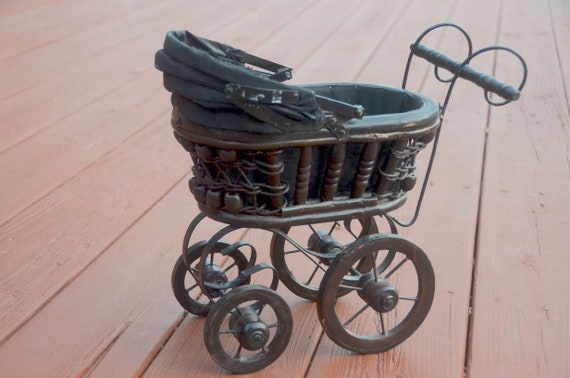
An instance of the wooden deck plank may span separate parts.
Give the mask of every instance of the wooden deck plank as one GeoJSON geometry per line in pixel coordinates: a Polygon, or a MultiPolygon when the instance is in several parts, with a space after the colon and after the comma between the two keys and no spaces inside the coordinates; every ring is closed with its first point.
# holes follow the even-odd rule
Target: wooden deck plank
{"type": "MultiPolygon", "coordinates": [[[[51,123],[43,124],[44,128],[28,138],[25,143],[20,143],[0,154],[0,175],[7,177],[19,177],[18,186],[7,180],[2,182],[1,189],[9,200],[3,203],[3,211],[0,217],[0,225],[36,201],[95,161],[109,151],[123,143],[124,139],[142,127],[148,120],[156,118],[159,114],[170,109],[169,101],[160,82],[158,73],[152,67],[152,56],[154,49],[149,46],[127,58],[142,62],[146,60],[145,67],[128,81],[97,98],[80,109],[69,109],[69,113],[51,123]],[[39,164],[43,164],[43,170],[36,169],[39,164]]],[[[201,11],[192,13],[188,20],[199,26],[201,20],[206,20],[219,14],[221,4],[201,9],[201,11]]],[[[158,45],[165,28],[164,24],[148,24],[149,30],[134,35],[142,41],[148,40],[151,33],[158,45]]],[[[165,16],[173,10],[167,7],[164,13],[158,12],[164,23],[176,22],[171,18],[165,16]]],[[[17,110],[12,109],[7,116],[17,123],[17,110]]],[[[51,81],[56,84],[61,82],[66,73],[61,73],[51,81]]],[[[77,38],[88,47],[91,35],[77,38]]],[[[120,23],[109,28],[113,33],[118,31],[120,23]]],[[[215,28],[208,22],[203,22],[204,29],[215,28]]],[[[137,23],[142,20],[129,17],[126,21],[137,23]]],[[[230,22],[237,16],[232,13],[226,22],[230,22]]],[[[60,46],[51,46],[57,51],[60,46]]],[[[126,39],[123,43],[133,42],[126,39]]],[[[86,51],[99,50],[95,48],[86,51]]],[[[119,56],[115,59],[125,59],[119,56]]]]}
{"type": "Polygon", "coordinates": [[[326,42],[346,17],[361,5],[364,1],[360,0],[348,3],[328,2],[317,2],[311,7],[306,9],[288,23],[277,33],[270,36],[259,45],[254,47],[253,51],[257,54],[293,68],[293,81],[299,81],[298,71],[306,60],[310,59],[314,52],[320,49],[322,44],[326,42]],[[323,14],[327,16],[325,22],[323,14]]]}
{"type": "MultiPolygon", "coordinates": [[[[66,70],[57,70],[54,75],[32,87],[15,92],[14,95],[4,98],[0,104],[0,128],[4,137],[0,142],[0,152],[40,131],[53,125],[73,113],[104,97],[147,70],[152,70],[153,56],[155,52],[153,46],[161,44],[166,30],[166,24],[151,24],[155,28],[145,29],[145,33],[135,33],[131,39],[122,39],[120,43],[102,44],[107,47],[97,52],[87,61],[80,65],[76,64],[66,70]]],[[[215,6],[205,8],[205,13],[198,11],[191,12],[188,21],[197,23],[204,22],[218,14],[224,7],[224,3],[220,3],[215,6]]],[[[176,25],[173,3],[165,3],[167,17],[162,20],[169,25],[176,25]]],[[[226,18],[219,21],[229,23],[247,12],[248,8],[241,7],[234,13],[226,13],[226,18]]],[[[76,47],[92,52],[89,33],[76,47]]],[[[111,29],[120,34],[121,24],[114,23],[111,29]]],[[[7,65],[13,70],[20,70],[20,66],[7,65]]],[[[141,20],[127,17],[126,21],[137,22],[141,20]]],[[[212,30],[220,26],[207,23],[212,30]]],[[[19,83],[11,83],[18,88],[19,83]]],[[[64,48],[57,43],[57,48],[64,48]]],[[[74,46],[76,42],[72,41],[71,45],[74,46]]],[[[56,48],[55,56],[59,54],[56,48]]],[[[157,16],[162,15],[157,11],[157,16]]],[[[257,5],[253,2],[252,7],[257,5]]]]}
{"type": "MultiPolygon", "coordinates": [[[[99,56],[85,64],[89,67],[78,66],[55,78],[42,83],[33,88],[4,99],[0,105],[0,118],[2,122],[2,132],[5,137],[0,144],[0,150],[5,150],[44,129],[51,126],[95,101],[107,95],[140,74],[143,70],[148,69],[148,65],[139,60],[127,67],[116,64],[129,56],[136,56],[138,51],[144,50],[147,40],[141,38],[125,46],[116,46],[104,56],[99,56]],[[104,77],[109,80],[102,81],[99,77],[104,77]],[[66,106],[57,106],[58,102],[66,106]]],[[[148,53],[147,58],[152,58],[148,53]]]]}
{"type": "Polygon", "coordinates": [[[141,374],[134,368],[145,369],[144,363],[157,353],[161,343],[157,335],[168,335],[167,331],[182,319],[182,310],[172,296],[169,283],[170,271],[179,251],[180,237],[184,230],[189,213],[196,211],[195,204],[191,204],[185,185],[177,185],[175,190],[170,193],[139,222],[89,266],[81,275],[67,286],[34,317],[1,347],[0,362],[2,373],[8,376],[43,376],[42,372],[49,371],[52,376],[78,376],[92,370],[101,358],[108,359],[109,349],[115,348],[126,338],[136,339],[136,346],[130,346],[128,359],[119,364],[115,364],[113,374],[107,376],[131,376],[141,374]],[[152,238],[140,238],[144,235],[152,235],[152,238]]]}
{"type": "Polygon", "coordinates": [[[0,61],[19,54],[66,38],[73,34],[82,32],[114,19],[121,18],[136,10],[152,4],[152,1],[146,0],[135,2],[124,1],[116,2],[104,0],[96,4],[73,1],[60,1],[45,3],[40,3],[22,12],[14,13],[7,17],[0,18],[0,61]]]}
{"type": "Polygon", "coordinates": [[[551,0],[549,3],[550,12],[552,19],[553,35],[558,58],[558,62],[565,85],[565,89],[564,94],[568,108],[570,108],[570,67],[565,63],[570,55],[570,38],[568,38],[570,31],[570,4],[568,1],[560,0],[551,0]]]}
{"type": "MultiPolygon", "coordinates": [[[[382,40],[382,35],[390,30],[390,26],[397,20],[405,8],[408,2],[401,2],[397,4],[386,2],[364,2],[350,11],[346,10],[346,17],[333,33],[326,35],[326,40],[299,65],[294,80],[300,83],[323,82],[333,81],[348,82],[353,80],[359,70],[369,58],[382,40]]],[[[315,34],[320,35],[318,39],[322,39],[323,34],[314,32],[315,34]]]]}
{"type": "MultiPolygon", "coordinates": [[[[359,81],[401,87],[405,62],[409,51],[407,47],[418,37],[418,33],[422,27],[427,27],[451,18],[454,6],[454,0],[439,1],[430,5],[416,2],[409,2],[400,20],[392,25],[388,33],[382,37],[382,45],[376,47],[375,52],[368,64],[362,67],[355,80],[359,81]],[[406,45],[402,46],[402,41],[406,41],[406,45]],[[399,39],[392,36],[398,35],[399,39]]],[[[425,80],[425,66],[422,71],[422,66],[416,66],[411,73],[409,88],[416,91],[421,90],[421,80],[416,82],[411,78],[418,76],[425,80]]]]}
{"type": "Polygon", "coordinates": [[[164,96],[164,90],[155,84],[156,72],[148,71],[96,102],[56,123],[50,128],[37,133],[25,142],[17,145],[0,155],[0,176],[5,177],[18,177],[17,186],[12,181],[4,180],[0,182],[0,189],[6,200],[1,202],[3,210],[0,216],[0,225],[5,223],[18,213],[31,206],[112,150],[118,148],[150,120],[165,116],[165,110],[169,105],[168,98],[164,96]]]}
{"type": "MultiPolygon", "coordinates": [[[[570,210],[570,166],[569,162],[570,120],[563,78],[560,71],[559,57],[550,20],[560,17],[550,13],[564,13],[552,1],[550,10],[546,1],[509,1],[504,4],[503,18],[501,22],[501,43],[518,48],[529,61],[529,79],[521,100],[513,106],[513,111],[507,113],[495,110],[491,112],[477,257],[477,266],[474,299],[474,312],[469,375],[475,377],[528,376],[553,377],[570,376],[570,364],[568,356],[570,348],[570,334],[568,330],[570,307],[565,291],[570,285],[565,269],[568,261],[565,251],[570,243],[568,232],[568,214],[570,210]]],[[[498,64],[499,74],[516,77],[522,71],[516,62],[507,61],[503,67],[501,59],[498,64]]]]}
{"type": "Polygon", "coordinates": [[[0,5],[0,19],[13,17],[15,14],[25,12],[29,10],[48,5],[52,4],[58,1],[64,2],[69,0],[23,0],[21,1],[3,1],[0,5]]]}
{"type": "MultiPolygon", "coordinates": [[[[0,340],[4,340],[35,314],[47,302],[98,256],[158,199],[164,195],[187,171],[187,164],[183,159],[183,151],[173,150],[170,135],[164,135],[163,128],[148,127],[125,144],[125,148],[116,150],[102,158],[82,173],[3,225],[0,232],[0,264],[1,310],[0,317],[5,325],[0,330],[0,340]],[[142,179],[134,180],[128,172],[140,172],[142,179]]],[[[154,124],[163,124],[162,119],[154,124]]]]}
{"type": "MultiPolygon", "coordinates": [[[[3,69],[0,73],[0,79],[4,84],[0,90],[0,99],[31,88],[55,76],[63,74],[67,71],[94,58],[98,55],[105,55],[107,50],[122,43],[127,44],[133,39],[144,34],[151,33],[159,34],[166,23],[176,23],[176,1],[166,5],[156,4],[146,7],[137,7],[129,11],[124,17],[112,19],[85,30],[74,30],[64,37],[58,40],[1,60],[3,69]],[[144,23],[145,27],[141,27],[144,23]]],[[[206,12],[207,7],[203,7],[187,20],[198,19],[198,15],[206,12]]],[[[12,40],[4,43],[6,45],[19,45],[12,40]]]]}

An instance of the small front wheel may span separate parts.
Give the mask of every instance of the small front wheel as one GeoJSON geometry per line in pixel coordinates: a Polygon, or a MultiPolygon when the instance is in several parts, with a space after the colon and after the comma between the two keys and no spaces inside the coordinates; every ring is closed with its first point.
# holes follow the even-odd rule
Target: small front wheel
{"type": "MultiPolygon", "coordinates": [[[[227,291],[213,289],[209,289],[208,293],[210,298],[203,293],[196,279],[199,273],[197,267],[203,251],[208,241],[201,241],[187,248],[185,258],[180,256],[174,266],[171,277],[171,284],[175,297],[183,308],[194,315],[207,316],[212,304],[212,300],[220,297],[227,291]]],[[[248,260],[244,254],[238,249],[231,250],[226,256],[222,252],[231,245],[223,241],[218,241],[212,249],[204,266],[204,272],[202,272],[205,283],[222,284],[238,277],[240,273],[248,267],[248,260]]],[[[249,278],[248,277],[242,284],[249,284],[249,278]]]]}
{"type": "Polygon", "coordinates": [[[286,302],[274,291],[264,286],[252,285],[238,287],[223,296],[212,308],[206,320],[204,331],[204,339],[207,349],[211,356],[218,365],[234,373],[242,374],[255,372],[271,364],[282,354],[289,342],[292,332],[292,314],[286,302]]]}
{"type": "Polygon", "coordinates": [[[344,348],[358,353],[367,354],[379,353],[393,348],[409,337],[421,324],[429,312],[434,297],[435,281],[432,265],[424,252],[417,246],[401,236],[378,234],[364,237],[346,247],[345,254],[338,257],[327,271],[320,287],[317,308],[320,322],[327,334],[335,343],[344,348]],[[365,257],[375,262],[374,267],[366,270],[360,270],[356,275],[354,266],[365,257]],[[338,301],[338,292],[350,290],[350,294],[338,301]],[[386,259],[386,255],[391,255],[390,260],[386,259]]]}

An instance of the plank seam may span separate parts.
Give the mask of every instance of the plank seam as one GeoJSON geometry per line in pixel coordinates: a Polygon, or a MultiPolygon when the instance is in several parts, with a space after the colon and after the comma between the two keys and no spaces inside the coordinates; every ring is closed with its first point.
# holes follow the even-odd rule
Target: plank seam
{"type": "Polygon", "coordinates": [[[116,17],[105,17],[97,21],[93,25],[85,24],[84,28],[80,30],[75,30],[73,34],[66,34],[59,36],[57,36],[44,42],[33,45],[28,48],[11,55],[6,56],[0,61],[4,61],[32,51],[46,47],[73,37],[78,34],[88,31],[91,29],[98,28],[104,25],[112,23],[129,16],[136,12],[143,12],[147,8],[151,8],[155,6],[154,2],[150,2],[142,8],[139,3],[135,10],[131,9],[112,15],[116,17]]]}
{"type": "MultiPolygon", "coordinates": [[[[71,109],[66,113],[62,115],[45,125],[41,126],[32,133],[21,138],[23,139],[15,140],[10,144],[6,145],[3,149],[0,149],[0,156],[15,147],[24,143],[38,134],[42,133],[66,119],[105,98],[110,94],[121,90],[126,85],[138,79],[153,69],[149,68],[143,70],[137,75],[133,76],[111,88],[103,93],[95,97],[88,100],[75,108],[71,109]]],[[[31,91],[34,87],[33,86],[16,93],[18,94],[31,91]]],[[[40,82],[43,83],[54,79],[55,76],[40,82]]]]}
{"type": "MultiPolygon", "coordinates": [[[[562,61],[559,45],[553,13],[553,8],[550,0],[548,2],[550,20],[552,27],[552,32],[558,63],[558,68],[561,76],[562,88],[564,95],[566,103],[567,109],[568,114],[570,114],[570,100],[567,87],[565,84],[567,82],[565,76],[564,77],[565,72],[562,61]]],[[[568,168],[568,177],[570,180],[570,146],[567,142],[566,149],[566,164],[568,168]]],[[[563,124],[563,129],[568,133],[566,129],[563,124]]]]}
{"type": "MultiPolygon", "coordinates": [[[[551,0],[548,1],[550,21],[551,21],[552,31],[553,38],[555,43],[554,44],[556,48],[556,53],[558,62],[558,68],[560,72],[562,79],[562,83],[566,83],[566,79],[564,76],[564,72],[560,49],[559,48],[559,42],[556,30],[555,23],[553,15],[553,8],[551,4],[551,0]]],[[[570,114],[570,102],[569,95],[567,90],[566,85],[562,85],[564,95],[566,102],[567,110],[570,114]]]]}
{"type": "MultiPolygon", "coordinates": [[[[316,50],[312,50],[314,51],[309,51],[304,57],[300,58],[295,69],[298,70],[313,56],[316,50]]],[[[319,41],[318,46],[322,46],[327,40],[332,39],[332,36],[338,33],[338,29],[331,29],[331,31],[323,35],[323,36],[319,41]]],[[[358,7],[355,4],[353,8],[346,9],[346,13],[349,14],[348,13],[352,14],[355,10],[354,9],[358,7]]],[[[355,2],[349,2],[352,6],[355,2]]],[[[342,25],[343,20],[339,23],[342,25]]],[[[347,14],[347,19],[349,16],[347,14]]]]}
{"type": "MultiPolygon", "coordinates": [[[[480,230],[485,178],[485,169],[487,160],[488,144],[488,138],[490,130],[491,114],[492,105],[487,105],[487,111],[485,133],[484,132],[483,150],[481,164],[480,184],[479,191],[475,232],[472,260],[472,270],[470,286],[466,335],[465,343],[464,366],[464,377],[470,377],[471,348],[473,336],[473,330],[475,315],[476,300],[475,299],[477,290],[476,285],[478,271],[479,243],[480,230]]],[[[504,11],[504,0],[500,0],[499,13],[497,19],[498,23],[494,42],[498,45],[504,11]]],[[[497,53],[495,52],[493,59],[493,75],[495,75],[497,64],[497,53]]]]}
{"type": "Polygon", "coordinates": [[[148,370],[156,359],[162,352],[164,348],[168,343],[182,324],[186,318],[190,315],[187,311],[183,311],[181,318],[176,322],[175,322],[174,326],[170,328],[161,341],[160,347],[158,349],[153,355],[149,356],[148,363],[144,366],[141,367],[140,374],[141,377],[145,375],[148,370]]]}
{"type": "Polygon", "coordinates": [[[89,377],[94,370],[97,366],[104,358],[109,351],[121,336],[126,332],[132,321],[128,321],[123,324],[117,329],[113,333],[106,344],[93,358],[81,372],[80,376],[85,377],[89,377]]]}
{"type": "Polygon", "coordinates": [[[29,314],[29,316],[22,318],[21,322],[5,335],[5,336],[0,342],[0,348],[7,342],[21,329],[29,322],[40,312],[56,297],[62,292],[78,277],[97,261],[102,256],[139,221],[147,214],[178,185],[190,174],[189,169],[172,185],[154,202],[145,210],[141,212],[139,216],[134,218],[132,222],[127,226],[114,238],[97,254],[82,268],[76,272],[73,276],[69,277],[60,287],[51,294],[47,295],[43,302],[39,304],[37,308],[29,314]]]}
{"type": "Polygon", "coordinates": [[[366,59],[364,63],[353,77],[353,81],[356,81],[369,64],[371,64],[372,59],[379,49],[384,43],[395,27],[403,17],[406,11],[410,8],[412,0],[408,0],[406,4],[402,7],[395,18],[391,22],[385,33],[381,35],[378,41],[366,59]]]}
{"type": "Polygon", "coordinates": [[[303,378],[308,378],[312,366],[322,341],[322,340],[324,336],[324,332],[322,328],[320,331],[320,336],[319,334],[318,340],[315,345],[316,345],[312,354],[310,358],[309,357],[309,361],[306,372],[303,376],[303,378]]]}
{"type": "MultiPolygon", "coordinates": [[[[79,170],[73,175],[67,178],[62,182],[54,187],[43,195],[38,198],[19,210],[4,221],[0,223],[0,230],[13,219],[19,215],[42,201],[56,191],[75,179],[102,159],[111,154],[120,148],[124,148],[124,143],[153,125],[157,121],[161,118],[170,113],[170,110],[160,113],[145,124],[139,129],[138,129],[124,138],[114,146],[110,147],[110,149],[104,152],[99,156],[79,170]]],[[[7,151],[1,151],[0,155],[7,151]]],[[[68,117],[70,115],[66,115],[63,119],[68,117]]]]}

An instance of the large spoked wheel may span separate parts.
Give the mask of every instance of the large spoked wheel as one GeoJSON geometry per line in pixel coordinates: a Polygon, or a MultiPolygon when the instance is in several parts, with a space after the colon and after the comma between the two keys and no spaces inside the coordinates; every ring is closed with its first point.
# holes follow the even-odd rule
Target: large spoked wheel
{"type": "MultiPolygon", "coordinates": [[[[282,231],[287,238],[277,233],[273,234],[270,256],[273,265],[278,272],[281,282],[292,292],[298,296],[313,301],[318,299],[319,286],[326,271],[336,257],[343,252],[344,246],[364,236],[378,233],[378,228],[373,218],[357,219],[343,222],[334,222],[304,225],[290,228],[282,231]]],[[[361,261],[360,269],[365,267],[366,261],[361,261]]],[[[342,290],[337,293],[342,296],[342,290]]]]}
{"type": "Polygon", "coordinates": [[[403,237],[377,234],[365,237],[346,247],[346,253],[338,257],[325,274],[319,293],[320,299],[317,305],[319,319],[328,336],[337,344],[345,349],[364,354],[378,353],[391,349],[405,340],[422,324],[430,309],[434,295],[435,280],[432,266],[426,254],[417,246],[403,237]],[[376,262],[375,269],[362,270],[358,275],[350,274],[363,258],[369,258],[376,262]],[[340,300],[336,300],[340,290],[350,290],[350,294],[340,300]],[[388,265],[385,257],[389,254],[395,254],[388,265]]]}
{"type": "MultiPolygon", "coordinates": [[[[210,298],[203,293],[197,282],[198,272],[197,266],[207,242],[201,241],[187,248],[186,253],[187,266],[182,255],[179,257],[174,266],[171,277],[171,284],[175,297],[183,308],[194,315],[206,316],[212,306],[212,301],[224,295],[226,290],[215,289],[211,288],[207,289],[210,298]]],[[[248,265],[248,261],[244,254],[237,249],[230,250],[225,256],[222,252],[231,245],[222,241],[218,241],[211,250],[205,263],[203,275],[205,284],[211,283],[217,285],[222,285],[238,277],[241,272],[246,269],[248,265]]],[[[241,284],[249,284],[249,278],[241,284]]]]}
{"type": "Polygon", "coordinates": [[[255,285],[248,285],[239,287],[226,294],[215,304],[206,320],[204,331],[204,339],[208,352],[217,364],[231,372],[243,374],[257,371],[271,364],[282,354],[289,342],[292,332],[292,314],[286,302],[276,293],[267,287],[255,285]]]}

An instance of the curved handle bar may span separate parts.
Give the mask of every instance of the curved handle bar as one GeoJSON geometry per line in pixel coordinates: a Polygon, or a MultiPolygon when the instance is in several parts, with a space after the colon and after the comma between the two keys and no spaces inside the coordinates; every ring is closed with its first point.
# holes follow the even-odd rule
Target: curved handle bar
{"type": "MultiPolygon", "coordinates": [[[[466,31],[457,25],[450,23],[441,23],[426,29],[411,46],[404,72],[402,86],[405,90],[412,59],[415,55],[435,65],[434,73],[438,81],[449,84],[443,103],[440,107],[440,119],[443,124],[444,115],[457,79],[462,78],[474,83],[483,89],[485,99],[491,106],[502,106],[519,99],[522,90],[526,82],[528,73],[526,63],[520,54],[509,48],[502,46],[491,46],[473,52],[471,39],[466,31]],[[520,61],[523,71],[522,80],[517,88],[502,82],[490,75],[479,72],[468,65],[475,57],[492,50],[506,51],[512,54],[520,61]],[[458,30],[465,39],[467,44],[468,50],[467,58],[460,62],[453,60],[442,53],[431,49],[420,43],[426,35],[437,29],[447,27],[458,30]],[[442,68],[454,74],[451,78],[445,79],[440,76],[437,69],[442,68]],[[489,93],[494,93],[503,98],[502,102],[496,102],[491,99],[489,93]]],[[[430,156],[426,169],[424,178],[414,213],[410,221],[404,222],[390,216],[392,222],[403,227],[409,227],[417,220],[427,186],[437,147],[442,124],[436,131],[430,156]]]]}
{"type": "Polygon", "coordinates": [[[464,62],[458,62],[435,50],[430,49],[423,44],[411,45],[412,53],[417,56],[424,59],[438,67],[444,68],[456,76],[474,83],[485,90],[487,92],[491,92],[496,94],[508,101],[515,101],[519,99],[520,95],[520,90],[508,84],[501,82],[491,75],[479,72],[468,65],[464,62]]]}

